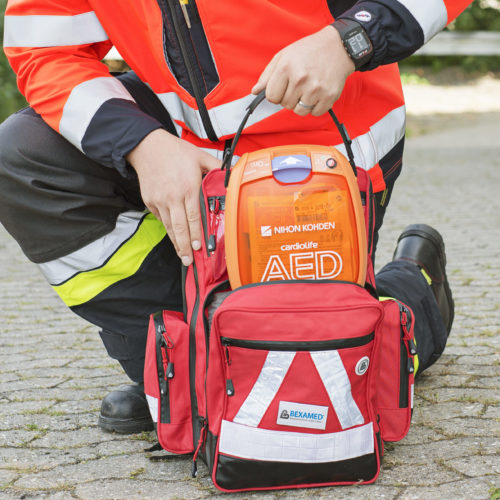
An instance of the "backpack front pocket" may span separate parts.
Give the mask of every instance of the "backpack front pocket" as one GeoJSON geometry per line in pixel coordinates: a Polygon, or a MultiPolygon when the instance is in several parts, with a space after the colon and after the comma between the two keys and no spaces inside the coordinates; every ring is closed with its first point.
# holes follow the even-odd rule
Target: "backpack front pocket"
{"type": "Polygon", "coordinates": [[[381,304],[358,285],[337,283],[293,282],[285,284],[274,283],[243,287],[230,294],[215,313],[210,336],[210,363],[207,376],[207,403],[210,437],[208,455],[212,454],[214,483],[219,487],[230,491],[258,488],[272,488],[275,484],[302,485],[351,483],[361,481],[369,482],[376,478],[379,464],[377,434],[369,391],[370,365],[375,339],[374,332],[381,315],[381,304]]]}

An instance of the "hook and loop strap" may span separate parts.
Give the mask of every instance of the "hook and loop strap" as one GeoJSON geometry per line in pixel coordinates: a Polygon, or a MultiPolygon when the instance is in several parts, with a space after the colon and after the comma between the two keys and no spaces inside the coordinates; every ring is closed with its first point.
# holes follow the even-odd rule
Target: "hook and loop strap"
{"type": "MultiPolygon", "coordinates": [[[[229,182],[232,161],[237,143],[246,124],[250,116],[261,102],[265,99],[265,90],[262,90],[253,100],[246,109],[246,113],[235,135],[230,148],[227,148],[225,152],[221,169],[226,170],[225,181],[225,187],[227,187],[229,182]]],[[[332,118],[340,134],[346,150],[350,164],[353,170],[355,176],[357,176],[357,171],[351,146],[352,142],[346,130],[344,125],[340,123],[333,111],[329,108],[328,112],[332,118]]]]}

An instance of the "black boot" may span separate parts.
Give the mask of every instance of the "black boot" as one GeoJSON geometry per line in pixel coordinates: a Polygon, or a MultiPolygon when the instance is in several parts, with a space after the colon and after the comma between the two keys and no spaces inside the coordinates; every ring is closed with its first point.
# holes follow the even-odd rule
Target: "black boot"
{"type": "Polygon", "coordinates": [[[144,392],[144,388],[143,384],[134,384],[132,385],[124,385],[111,392],[103,399],[98,423],[99,427],[108,432],[115,432],[123,434],[130,434],[153,430],[153,424],[144,392]]]}
{"type": "Polygon", "coordinates": [[[446,261],[445,248],[443,239],[439,232],[428,225],[422,224],[414,224],[406,227],[398,239],[398,243],[394,253],[393,260],[403,260],[413,262],[420,268],[424,270],[431,282],[431,286],[448,333],[449,334],[452,326],[454,315],[454,302],[445,271],[446,261]]]}

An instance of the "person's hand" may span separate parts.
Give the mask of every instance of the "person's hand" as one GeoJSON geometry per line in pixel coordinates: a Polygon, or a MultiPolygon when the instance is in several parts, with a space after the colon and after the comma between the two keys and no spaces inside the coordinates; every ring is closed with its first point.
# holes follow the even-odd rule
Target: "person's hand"
{"type": "Polygon", "coordinates": [[[346,79],[355,69],[354,64],[348,55],[338,32],[333,26],[327,26],[318,32],[294,42],[277,53],[263,71],[257,83],[252,89],[252,93],[257,94],[265,88],[267,100],[291,110],[300,115],[306,115],[310,113],[315,116],[319,116],[328,111],[339,97],[343,89],[346,79]]]}
{"type": "Polygon", "coordinates": [[[187,266],[192,262],[192,250],[201,249],[201,224],[199,208],[199,192],[203,173],[221,167],[221,162],[211,155],[187,142],[176,137],[162,129],[157,129],[149,134],[127,155],[127,159],[137,172],[142,198],[146,206],[165,226],[168,234],[183,264],[187,266]]]}

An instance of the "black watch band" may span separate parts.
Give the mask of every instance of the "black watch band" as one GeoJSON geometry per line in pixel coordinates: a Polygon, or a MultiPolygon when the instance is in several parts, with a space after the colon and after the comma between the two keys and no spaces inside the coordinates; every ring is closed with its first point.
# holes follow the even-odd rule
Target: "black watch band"
{"type": "Polygon", "coordinates": [[[363,27],[355,21],[348,19],[337,19],[332,25],[339,32],[345,48],[348,54],[354,63],[356,70],[359,69],[367,63],[371,58],[373,54],[373,46],[371,41],[363,27]]]}

